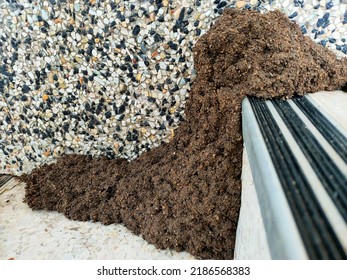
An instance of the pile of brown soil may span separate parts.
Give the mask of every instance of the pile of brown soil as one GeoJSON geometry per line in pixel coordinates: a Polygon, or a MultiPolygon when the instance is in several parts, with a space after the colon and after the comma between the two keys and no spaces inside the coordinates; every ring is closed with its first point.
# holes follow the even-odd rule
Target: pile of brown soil
{"type": "Polygon", "coordinates": [[[186,109],[187,121],[180,126],[171,142],[154,149],[131,162],[109,160],[105,158],[91,158],[86,156],[70,155],[62,157],[57,163],[40,168],[21,178],[27,183],[26,202],[34,209],[54,210],[64,213],[68,218],[85,221],[99,221],[105,224],[122,223],[134,233],[142,235],[144,239],[160,248],[170,248],[187,251],[199,258],[232,259],[240,205],[242,144],[241,123],[241,100],[248,95],[266,98],[285,97],[323,90],[335,90],[347,83],[347,60],[339,61],[331,52],[302,35],[298,26],[290,22],[286,16],[277,11],[262,15],[253,11],[226,10],[210,31],[199,40],[195,47],[194,60],[198,76],[192,88],[189,104],[186,109]]]}

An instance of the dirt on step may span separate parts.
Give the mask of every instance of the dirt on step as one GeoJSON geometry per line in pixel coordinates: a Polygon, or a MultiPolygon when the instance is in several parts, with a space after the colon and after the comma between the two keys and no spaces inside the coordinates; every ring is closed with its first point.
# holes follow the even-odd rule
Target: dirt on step
{"type": "Polygon", "coordinates": [[[286,97],[324,90],[337,90],[347,83],[347,60],[337,60],[333,53],[303,36],[298,26],[290,22],[287,17],[278,11],[268,13],[263,15],[253,11],[230,10],[225,11],[208,33],[199,39],[194,50],[194,61],[198,74],[192,88],[186,110],[187,120],[180,125],[173,140],[140,156],[131,162],[78,155],[65,155],[55,164],[42,167],[21,178],[26,182],[26,201],[31,208],[59,211],[70,219],[84,221],[99,221],[105,224],[122,223],[135,234],[141,234],[144,239],[160,248],[171,248],[179,251],[186,250],[198,258],[209,259],[233,259],[236,229],[240,206],[242,157],[241,102],[245,96],[257,96],[263,98],[286,97]]]}

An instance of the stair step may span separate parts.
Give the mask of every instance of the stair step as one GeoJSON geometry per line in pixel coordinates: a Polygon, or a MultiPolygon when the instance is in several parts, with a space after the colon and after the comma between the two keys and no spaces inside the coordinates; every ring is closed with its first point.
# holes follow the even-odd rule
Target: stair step
{"type": "Polygon", "coordinates": [[[243,101],[243,133],[261,213],[268,242],[271,257],[277,259],[347,259],[347,141],[346,132],[340,128],[324,114],[320,112],[308,97],[297,97],[290,100],[276,100],[266,101],[255,98],[248,98],[243,101]]]}

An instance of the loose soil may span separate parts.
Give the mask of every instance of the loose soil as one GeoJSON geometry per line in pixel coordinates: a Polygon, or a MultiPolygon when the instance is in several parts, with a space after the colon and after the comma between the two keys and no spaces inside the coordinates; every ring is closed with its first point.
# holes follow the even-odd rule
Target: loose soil
{"type": "Polygon", "coordinates": [[[324,90],[337,90],[347,83],[347,60],[337,60],[333,53],[303,36],[298,26],[290,22],[286,16],[277,11],[263,15],[253,11],[226,10],[209,32],[199,39],[194,49],[194,61],[198,75],[193,85],[186,110],[187,120],[178,128],[172,141],[148,152],[131,162],[78,155],[67,155],[60,158],[56,164],[44,166],[21,178],[26,182],[26,201],[31,208],[59,211],[70,219],[84,221],[99,221],[105,224],[122,223],[135,234],[142,235],[144,239],[160,248],[171,248],[179,251],[186,250],[198,258],[209,259],[233,259],[236,229],[240,206],[242,149],[243,145],[241,129],[241,101],[246,96],[255,96],[263,98],[286,97],[324,90]]]}

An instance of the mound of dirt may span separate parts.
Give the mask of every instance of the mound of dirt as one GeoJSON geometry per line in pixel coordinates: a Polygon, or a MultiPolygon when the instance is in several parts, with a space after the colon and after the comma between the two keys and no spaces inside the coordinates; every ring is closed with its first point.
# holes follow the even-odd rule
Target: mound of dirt
{"type": "Polygon", "coordinates": [[[105,224],[122,223],[134,233],[142,235],[144,239],[160,248],[172,248],[179,251],[186,250],[197,257],[207,259],[232,259],[236,229],[240,206],[242,157],[241,102],[245,96],[257,96],[263,98],[286,97],[324,90],[336,90],[347,83],[347,60],[337,60],[333,53],[303,36],[298,26],[290,22],[286,16],[277,11],[262,15],[253,11],[226,10],[209,32],[200,38],[195,47],[194,60],[198,75],[193,85],[186,111],[187,119],[177,130],[172,141],[142,155],[134,161],[114,160],[77,155],[65,155],[57,163],[37,169],[21,178],[26,182],[26,201],[32,209],[58,210],[70,219],[86,221],[99,221],[105,224]]]}

